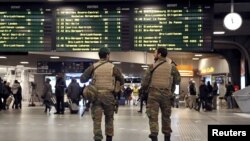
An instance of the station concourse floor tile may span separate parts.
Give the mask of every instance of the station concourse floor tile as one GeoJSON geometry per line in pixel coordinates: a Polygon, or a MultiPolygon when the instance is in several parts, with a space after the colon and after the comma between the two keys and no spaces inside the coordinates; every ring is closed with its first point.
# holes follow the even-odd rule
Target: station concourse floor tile
{"type": "MultiPolygon", "coordinates": [[[[10,109],[6,111],[0,111],[0,141],[93,141],[93,124],[90,113],[88,111],[82,118],[79,114],[71,115],[67,108],[64,115],[54,115],[54,109],[48,114],[43,113],[44,108],[40,106],[34,107],[25,107],[21,110],[16,110],[10,109]]],[[[239,124],[250,125],[250,114],[242,113],[237,109],[231,110],[223,109],[210,112],[199,112],[185,108],[172,108],[171,124],[173,132],[171,136],[171,141],[207,141],[207,125],[214,124],[239,124]]],[[[151,141],[148,137],[149,131],[148,119],[146,114],[144,111],[142,114],[138,113],[139,106],[120,106],[118,114],[115,114],[114,120],[115,134],[113,141],[151,141]]],[[[164,136],[161,133],[161,127],[160,125],[159,141],[163,141],[164,136]]],[[[104,118],[102,124],[103,133],[104,135],[104,118]]],[[[161,119],[159,114],[159,123],[161,123],[161,119]]]]}

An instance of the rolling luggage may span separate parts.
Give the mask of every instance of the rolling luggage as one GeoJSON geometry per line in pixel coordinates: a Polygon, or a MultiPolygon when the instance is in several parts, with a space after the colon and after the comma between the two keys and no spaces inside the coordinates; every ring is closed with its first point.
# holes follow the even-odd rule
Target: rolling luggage
{"type": "Polygon", "coordinates": [[[212,111],[212,103],[207,103],[206,106],[205,110],[206,109],[208,111],[212,111]]]}
{"type": "Polygon", "coordinates": [[[70,112],[72,114],[77,114],[79,110],[79,108],[77,104],[72,102],[72,101],[70,98],[68,101],[70,112]]]}
{"type": "Polygon", "coordinates": [[[56,106],[56,98],[52,96],[51,99],[50,103],[51,101],[51,105],[56,106]]]}
{"type": "Polygon", "coordinates": [[[6,106],[10,106],[10,104],[14,101],[14,97],[11,95],[7,98],[6,102],[6,106]]]}
{"type": "Polygon", "coordinates": [[[119,101],[119,105],[125,105],[125,98],[123,97],[121,97],[119,101]]]}
{"type": "Polygon", "coordinates": [[[208,111],[212,111],[212,101],[213,97],[210,95],[207,99],[207,101],[205,109],[208,111]]]}

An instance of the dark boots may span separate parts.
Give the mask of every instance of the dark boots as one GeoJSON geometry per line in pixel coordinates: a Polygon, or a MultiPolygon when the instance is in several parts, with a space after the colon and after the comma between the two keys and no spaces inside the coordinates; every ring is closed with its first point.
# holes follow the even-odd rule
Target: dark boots
{"type": "Polygon", "coordinates": [[[112,141],[112,136],[106,136],[106,141],[112,141]]]}
{"type": "Polygon", "coordinates": [[[170,141],[170,135],[165,135],[165,136],[164,139],[165,137],[164,141],[170,141]]]}
{"type": "Polygon", "coordinates": [[[151,136],[150,134],[149,139],[150,137],[152,141],[158,141],[158,137],[156,136],[151,136]]]}

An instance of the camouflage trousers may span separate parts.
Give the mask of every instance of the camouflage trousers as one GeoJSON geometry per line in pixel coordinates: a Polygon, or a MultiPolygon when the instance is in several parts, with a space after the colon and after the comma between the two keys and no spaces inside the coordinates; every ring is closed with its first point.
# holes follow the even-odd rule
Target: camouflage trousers
{"type": "Polygon", "coordinates": [[[171,126],[171,118],[170,120],[171,112],[171,103],[172,93],[169,91],[162,91],[155,89],[150,89],[148,99],[147,108],[147,112],[146,110],[149,120],[149,124],[150,128],[151,136],[157,136],[159,131],[158,119],[159,109],[161,109],[162,115],[162,133],[166,135],[170,135],[172,131],[171,126]]]}
{"type": "Polygon", "coordinates": [[[105,135],[112,136],[114,135],[114,127],[113,123],[114,117],[114,97],[111,95],[106,96],[102,95],[100,96],[98,93],[98,100],[94,102],[91,108],[91,113],[93,121],[93,128],[94,136],[94,140],[102,140],[103,138],[101,126],[103,112],[104,112],[105,118],[105,135]]]}

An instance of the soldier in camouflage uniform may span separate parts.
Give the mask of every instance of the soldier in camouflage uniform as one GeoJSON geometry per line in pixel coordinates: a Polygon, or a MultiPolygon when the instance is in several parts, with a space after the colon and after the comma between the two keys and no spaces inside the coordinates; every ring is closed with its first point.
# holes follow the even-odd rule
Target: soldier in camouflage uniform
{"type": "Polygon", "coordinates": [[[165,136],[165,141],[170,141],[170,136],[172,131],[171,126],[171,118],[170,120],[171,112],[171,102],[173,93],[175,90],[175,85],[180,83],[180,75],[178,71],[171,61],[166,59],[167,54],[167,50],[164,48],[158,48],[155,52],[154,56],[155,58],[155,63],[149,67],[149,68],[146,72],[142,82],[142,88],[148,90],[148,94],[147,113],[149,120],[149,124],[151,133],[148,137],[153,141],[158,141],[158,138],[157,138],[159,130],[158,122],[158,118],[159,108],[161,109],[162,115],[162,132],[165,136]],[[152,72],[153,68],[155,67],[157,68],[152,72]],[[156,67],[159,64],[161,64],[157,67],[156,67]]]}
{"type": "Polygon", "coordinates": [[[111,63],[107,61],[109,61],[109,57],[110,51],[106,48],[100,48],[99,53],[100,60],[85,70],[81,77],[81,81],[82,83],[86,82],[91,78],[92,78],[92,82],[95,87],[97,88],[98,92],[96,95],[96,100],[92,101],[91,113],[94,124],[94,130],[93,128],[94,136],[94,140],[96,141],[100,141],[103,139],[101,127],[101,126],[102,115],[104,111],[105,119],[105,127],[106,141],[112,141],[112,137],[114,134],[113,119],[115,107],[115,100],[114,96],[112,92],[114,91],[114,83],[115,81],[119,81],[122,86],[124,83],[124,79],[120,70],[111,63]],[[96,66],[101,65],[98,67],[96,66]]]}

